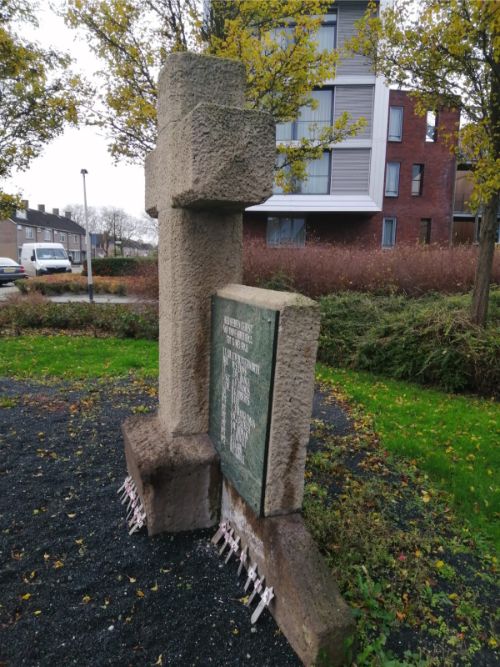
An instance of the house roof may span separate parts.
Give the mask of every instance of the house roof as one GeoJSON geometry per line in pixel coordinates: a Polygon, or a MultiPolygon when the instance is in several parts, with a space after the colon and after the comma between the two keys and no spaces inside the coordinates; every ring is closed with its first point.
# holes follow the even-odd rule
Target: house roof
{"type": "Polygon", "coordinates": [[[17,224],[53,229],[81,235],[85,235],[85,229],[74,221],[65,216],[29,208],[25,210],[27,215],[26,218],[18,216],[19,211],[12,215],[10,219],[17,224]]]}

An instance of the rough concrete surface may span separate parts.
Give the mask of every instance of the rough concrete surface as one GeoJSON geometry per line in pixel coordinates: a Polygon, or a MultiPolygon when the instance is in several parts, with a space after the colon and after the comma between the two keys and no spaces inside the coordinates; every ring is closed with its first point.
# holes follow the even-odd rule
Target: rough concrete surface
{"type": "Polygon", "coordinates": [[[146,192],[147,208],[159,216],[160,344],[160,422],[172,436],[208,432],[208,414],[210,297],[225,284],[241,280],[242,226],[241,213],[250,199],[258,202],[269,193],[272,184],[275,146],[274,133],[269,115],[243,110],[245,82],[243,66],[239,62],[190,54],[171,54],[160,76],[158,111],[159,138],[156,150],[146,160],[146,192]],[[174,194],[179,197],[176,205],[203,206],[208,210],[191,210],[173,207],[174,194]],[[227,213],[228,201],[241,212],[227,213]]]}
{"type": "Polygon", "coordinates": [[[243,544],[249,548],[250,561],[257,564],[259,574],[265,576],[265,585],[274,587],[275,597],[270,606],[270,611],[293,648],[306,666],[325,664],[335,666],[345,664],[349,644],[353,641],[355,626],[351,611],[342,598],[332,576],[306,528],[301,515],[297,513],[276,517],[257,518],[227,480],[224,479],[222,497],[222,518],[231,522],[243,544]]]}
{"type": "Polygon", "coordinates": [[[183,120],[179,140],[183,148],[179,153],[179,168],[173,173],[172,192],[172,204],[176,207],[205,209],[210,208],[232,209],[240,211],[246,207],[260,202],[272,195],[273,161],[275,157],[274,139],[275,135],[275,125],[271,115],[253,110],[244,110],[234,107],[226,107],[216,104],[200,103],[183,120]]]}
{"type": "Polygon", "coordinates": [[[205,528],[215,525],[219,513],[221,481],[218,456],[207,435],[170,438],[159,422],[156,416],[135,416],[127,419],[122,425],[128,473],[134,478],[147,516],[148,535],[153,535],[164,531],[175,532],[205,528]]]}

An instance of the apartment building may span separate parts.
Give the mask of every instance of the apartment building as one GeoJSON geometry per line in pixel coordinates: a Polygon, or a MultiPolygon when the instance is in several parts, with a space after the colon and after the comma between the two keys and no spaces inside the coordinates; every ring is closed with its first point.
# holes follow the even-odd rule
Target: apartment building
{"type": "Polygon", "coordinates": [[[0,221],[0,256],[9,257],[16,261],[20,260],[22,244],[26,243],[55,242],[62,244],[74,263],[81,263],[85,258],[85,229],[71,219],[71,212],[67,211],[61,214],[58,208],[54,208],[50,213],[45,211],[45,205],[40,204],[37,209],[30,209],[28,201],[24,201],[22,208],[17,210],[9,219],[0,221]]]}
{"type": "MultiPolygon", "coordinates": [[[[360,55],[354,55],[339,62],[335,77],[313,93],[318,103],[316,110],[302,108],[296,122],[277,125],[277,142],[292,142],[308,135],[311,125],[331,124],[346,110],[353,120],[364,117],[367,125],[358,135],[334,146],[319,159],[309,163],[307,180],[294,184],[294,193],[285,193],[276,188],[273,196],[259,206],[250,207],[245,214],[245,236],[264,238],[269,246],[302,245],[311,240],[390,247],[399,242],[441,242],[449,239],[451,235],[453,187],[455,164],[444,138],[458,121],[458,112],[451,111],[422,117],[416,115],[412,99],[404,91],[390,91],[383,80],[373,74],[368,59],[360,55]],[[434,123],[433,140],[427,132],[427,123],[434,123]]],[[[356,32],[355,24],[366,11],[367,3],[356,0],[337,0],[326,17],[319,36],[320,48],[341,48],[356,32]]]]}

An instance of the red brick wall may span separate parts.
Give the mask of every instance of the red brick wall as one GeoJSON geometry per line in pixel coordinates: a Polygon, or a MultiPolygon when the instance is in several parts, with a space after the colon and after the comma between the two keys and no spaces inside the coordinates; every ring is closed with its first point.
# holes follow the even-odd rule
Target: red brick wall
{"type": "Polygon", "coordinates": [[[0,256],[4,257],[8,257],[17,262],[16,225],[8,220],[0,220],[0,256]]]}
{"type": "Polygon", "coordinates": [[[399,197],[384,197],[382,213],[375,216],[374,222],[381,228],[382,218],[395,216],[397,220],[396,243],[405,242],[415,242],[419,240],[420,220],[424,218],[431,219],[431,242],[449,243],[452,227],[455,172],[455,159],[450,150],[450,146],[445,137],[455,132],[459,122],[459,111],[443,110],[439,112],[437,122],[437,138],[435,142],[426,142],[426,118],[415,114],[413,100],[403,91],[390,90],[390,106],[403,106],[403,133],[401,142],[387,142],[386,162],[400,162],[399,197]],[[423,190],[421,196],[411,196],[412,168],[413,164],[424,164],[423,190]]]}

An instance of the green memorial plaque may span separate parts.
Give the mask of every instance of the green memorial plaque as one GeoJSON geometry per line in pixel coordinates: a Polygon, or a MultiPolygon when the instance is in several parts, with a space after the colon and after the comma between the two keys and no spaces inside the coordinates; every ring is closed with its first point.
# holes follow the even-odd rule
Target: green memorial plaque
{"type": "Polygon", "coordinates": [[[220,456],[222,471],[252,508],[258,516],[263,511],[275,359],[279,312],[214,296],[212,303],[211,374],[210,385],[210,436],[220,456]]]}

